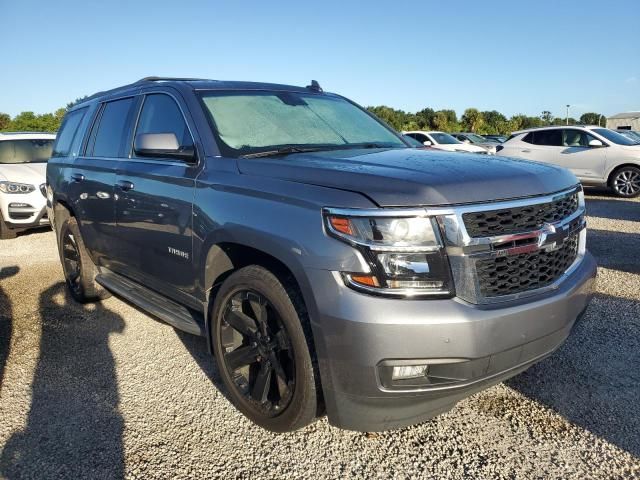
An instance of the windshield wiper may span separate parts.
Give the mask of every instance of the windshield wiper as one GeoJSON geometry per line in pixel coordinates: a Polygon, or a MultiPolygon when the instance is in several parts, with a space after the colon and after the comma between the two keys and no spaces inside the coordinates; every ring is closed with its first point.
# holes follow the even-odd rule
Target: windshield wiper
{"type": "Polygon", "coordinates": [[[241,158],[256,158],[265,157],[288,154],[319,151],[328,149],[325,147],[300,147],[291,145],[289,146],[284,146],[280,148],[276,149],[242,155],[241,154],[241,158]]]}

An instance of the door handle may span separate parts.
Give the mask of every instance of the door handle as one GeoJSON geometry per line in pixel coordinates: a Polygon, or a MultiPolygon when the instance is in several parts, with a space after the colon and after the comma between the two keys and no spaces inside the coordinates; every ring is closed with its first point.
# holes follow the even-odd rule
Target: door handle
{"type": "Polygon", "coordinates": [[[527,149],[524,149],[520,151],[523,153],[531,153],[531,150],[527,149]]]}
{"type": "Polygon", "coordinates": [[[83,174],[77,173],[73,173],[71,176],[72,181],[76,182],[80,182],[84,181],[85,177],[83,174]]]}
{"type": "Polygon", "coordinates": [[[125,180],[121,180],[117,182],[117,185],[121,190],[126,191],[132,190],[136,187],[135,186],[131,181],[125,180]]]}

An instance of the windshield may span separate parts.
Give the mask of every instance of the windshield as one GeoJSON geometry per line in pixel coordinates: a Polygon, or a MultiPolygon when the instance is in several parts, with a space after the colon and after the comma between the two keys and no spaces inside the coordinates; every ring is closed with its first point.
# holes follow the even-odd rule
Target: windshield
{"type": "Polygon", "coordinates": [[[441,144],[459,144],[463,142],[461,142],[452,136],[448,134],[444,133],[437,133],[431,132],[430,135],[435,141],[436,143],[441,144]]]}
{"type": "Polygon", "coordinates": [[[20,140],[6,140],[0,141],[0,164],[46,163],[51,155],[54,139],[22,139],[20,140]]]}
{"type": "Polygon", "coordinates": [[[360,146],[378,146],[398,148],[407,148],[406,144],[394,133],[361,109],[344,99],[324,94],[296,92],[241,91],[237,92],[204,92],[201,97],[210,116],[225,155],[238,156],[267,151],[289,146],[328,148],[356,148],[360,146]]]}
{"type": "Polygon", "coordinates": [[[488,140],[485,138],[475,134],[466,134],[466,136],[471,142],[476,143],[487,143],[488,140]]]}
{"type": "Polygon", "coordinates": [[[608,140],[616,144],[625,146],[638,145],[638,142],[633,140],[618,133],[612,130],[604,128],[597,128],[592,130],[608,140]]]}

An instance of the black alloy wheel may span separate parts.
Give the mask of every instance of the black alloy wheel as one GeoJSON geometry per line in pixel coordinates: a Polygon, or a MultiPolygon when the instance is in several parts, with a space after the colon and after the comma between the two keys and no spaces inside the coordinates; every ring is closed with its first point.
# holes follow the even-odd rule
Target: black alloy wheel
{"type": "Polygon", "coordinates": [[[264,415],[270,417],[276,416],[290,404],[295,388],[295,363],[289,335],[273,305],[260,293],[250,290],[239,290],[229,297],[224,309],[220,334],[224,358],[224,366],[238,390],[251,405],[264,415]]]}
{"type": "Polygon", "coordinates": [[[64,275],[67,283],[68,287],[74,295],[81,295],[82,291],[81,281],[82,269],[80,254],[76,238],[74,236],[70,228],[66,228],[62,237],[61,250],[64,275]]]}

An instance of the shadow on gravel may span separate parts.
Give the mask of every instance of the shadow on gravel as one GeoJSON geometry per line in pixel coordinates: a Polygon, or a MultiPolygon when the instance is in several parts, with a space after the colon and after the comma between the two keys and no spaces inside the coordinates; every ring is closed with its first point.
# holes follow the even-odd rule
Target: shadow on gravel
{"type": "Polygon", "coordinates": [[[219,373],[216,361],[212,354],[209,353],[206,341],[203,337],[200,337],[175,329],[177,335],[203,372],[205,373],[211,382],[225,397],[231,403],[231,399],[219,373]]]}
{"type": "Polygon", "coordinates": [[[506,382],[508,386],[539,402],[548,406],[571,422],[614,444],[636,456],[640,456],[640,374],[640,302],[608,295],[598,294],[594,298],[584,318],[574,328],[566,343],[553,355],[516,377],[506,382]]]}
{"type": "Polygon", "coordinates": [[[39,307],[42,326],[40,354],[33,381],[31,405],[25,429],[11,437],[4,448],[0,460],[0,477],[10,479],[29,478],[124,478],[123,419],[118,410],[119,398],[114,360],[108,345],[109,336],[124,329],[124,321],[120,316],[106,309],[99,303],[92,306],[76,304],[68,295],[64,283],[58,283],[41,293],[39,307]]]}
{"type": "MultiPolygon", "coordinates": [[[[10,349],[12,333],[13,311],[12,305],[8,296],[5,292],[0,282],[0,391],[1,391],[4,376],[4,372],[8,358],[10,349]]],[[[0,281],[13,276],[19,272],[19,266],[0,268],[0,281]]]]}
{"type": "Polygon", "coordinates": [[[627,233],[593,229],[587,229],[587,248],[596,258],[598,265],[605,268],[631,273],[640,273],[640,233],[627,233]]]}
{"type": "Polygon", "coordinates": [[[627,200],[619,200],[613,199],[609,200],[603,199],[591,199],[586,196],[586,205],[587,215],[595,217],[617,220],[640,222],[640,202],[636,202],[627,200]]]}

